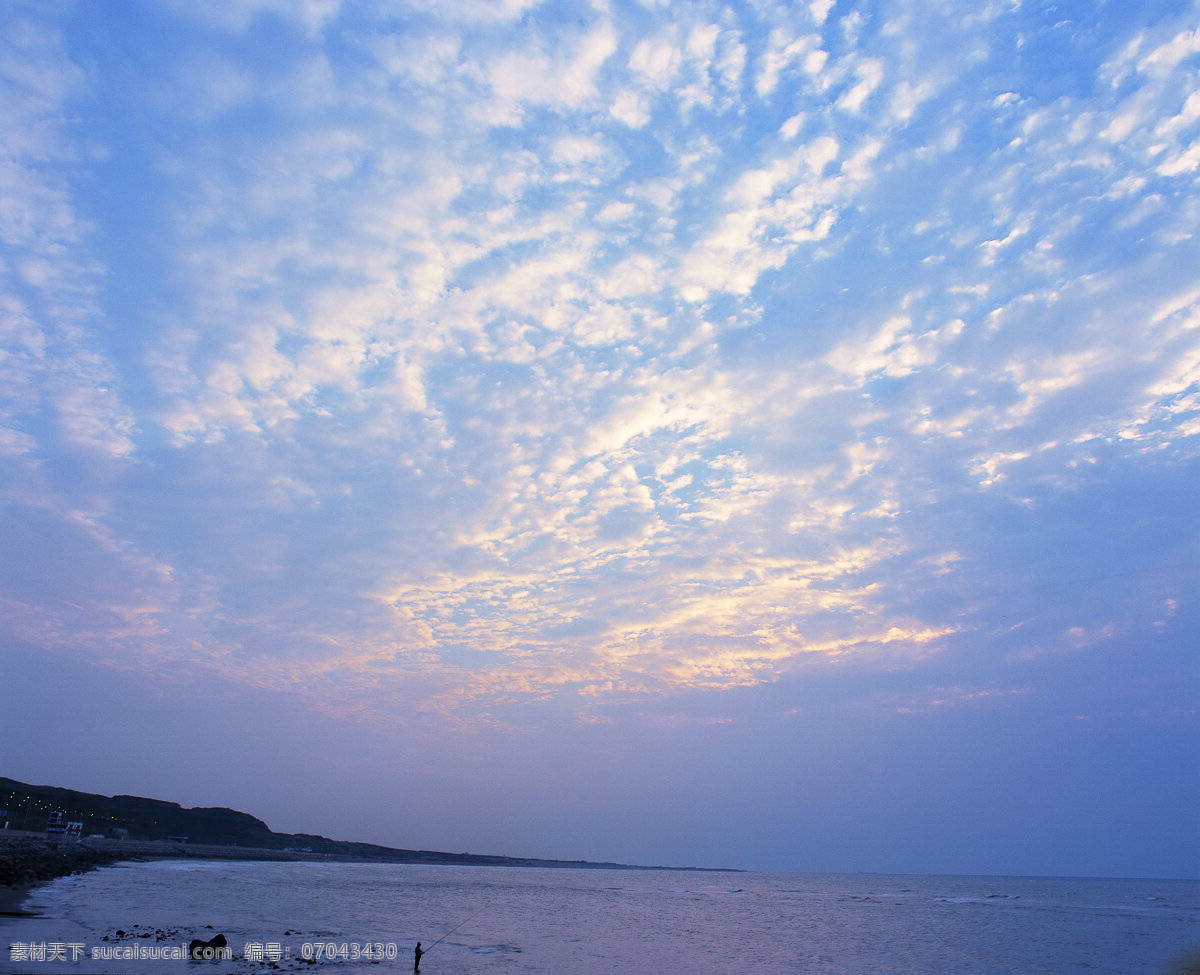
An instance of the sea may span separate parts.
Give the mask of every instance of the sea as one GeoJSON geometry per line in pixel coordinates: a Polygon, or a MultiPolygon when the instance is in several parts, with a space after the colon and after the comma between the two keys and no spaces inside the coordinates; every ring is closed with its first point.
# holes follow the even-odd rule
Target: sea
{"type": "Polygon", "coordinates": [[[423,945],[420,972],[432,975],[509,973],[663,975],[802,973],[809,975],[1178,975],[1200,973],[1200,881],[1168,880],[812,874],[299,862],[156,861],[119,864],[35,888],[24,908],[38,915],[0,920],[0,972],[39,975],[109,973],[125,975],[248,975],[252,973],[312,972],[318,975],[369,975],[410,971],[418,941],[423,945]],[[189,941],[225,940],[211,960],[185,960],[189,941]]]}

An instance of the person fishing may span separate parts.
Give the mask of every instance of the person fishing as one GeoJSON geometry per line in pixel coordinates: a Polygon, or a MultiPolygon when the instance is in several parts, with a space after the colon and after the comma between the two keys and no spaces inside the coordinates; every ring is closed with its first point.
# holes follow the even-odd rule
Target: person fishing
{"type": "Polygon", "coordinates": [[[414,954],[414,973],[419,972],[421,958],[430,951],[465,924],[483,911],[482,907],[469,917],[457,924],[443,935],[427,949],[422,950],[421,942],[417,942],[414,954]]]}

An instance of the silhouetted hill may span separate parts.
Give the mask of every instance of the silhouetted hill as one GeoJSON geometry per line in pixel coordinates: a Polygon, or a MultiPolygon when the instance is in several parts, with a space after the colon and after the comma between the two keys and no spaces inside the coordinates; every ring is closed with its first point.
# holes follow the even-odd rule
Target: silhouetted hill
{"type": "Polygon", "coordinates": [[[219,807],[184,808],[174,802],[129,795],[104,796],[49,786],[31,785],[0,776],[0,809],[7,809],[10,828],[44,830],[51,812],[63,812],[66,820],[83,824],[83,835],[126,836],[131,839],[162,840],[174,837],[186,837],[188,842],[237,846],[256,846],[271,849],[289,845],[288,838],[272,832],[264,822],[246,813],[219,807]]]}

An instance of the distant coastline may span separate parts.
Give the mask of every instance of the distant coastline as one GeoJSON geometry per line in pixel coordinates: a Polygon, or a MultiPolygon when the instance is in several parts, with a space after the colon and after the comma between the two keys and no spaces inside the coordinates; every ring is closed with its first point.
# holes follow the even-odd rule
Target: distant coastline
{"type": "Polygon", "coordinates": [[[653,866],[579,860],[562,860],[403,849],[304,834],[274,833],[265,823],[248,814],[224,808],[184,808],[175,802],[132,796],[106,796],[47,786],[31,785],[0,776],[0,916],[16,914],[30,888],[53,879],[124,861],[191,858],[269,861],[329,861],[451,865],[718,872],[742,872],[728,868],[653,866]]]}

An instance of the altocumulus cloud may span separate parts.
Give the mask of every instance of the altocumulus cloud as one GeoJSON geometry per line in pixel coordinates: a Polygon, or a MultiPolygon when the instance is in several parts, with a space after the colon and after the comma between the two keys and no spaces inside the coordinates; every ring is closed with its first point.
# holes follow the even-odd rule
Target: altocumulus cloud
{"type": "Polygon", "coordinates": [[[365,4],[10,5],[3,60],[5,156],[0,201],[0,437],[11,559],[2,595],[8,639],[159,675],[195,667],[388,725],[425,708],[467,725],[521,723],[519,704],[560,699],[587,722],[615,703],[776,684],[818,667],[930,668],[930,685],[964,701],[1006,700],[1005,662],[1079,653],[1168,628],[1195,591],[1195,512],[1175,485],[1195,471],[1200,432],[1199,78],[1195,4],[1156,4],[1154,17],[1079,7],[1058,15],[1016,3],[742,4],[365,4]]]}

